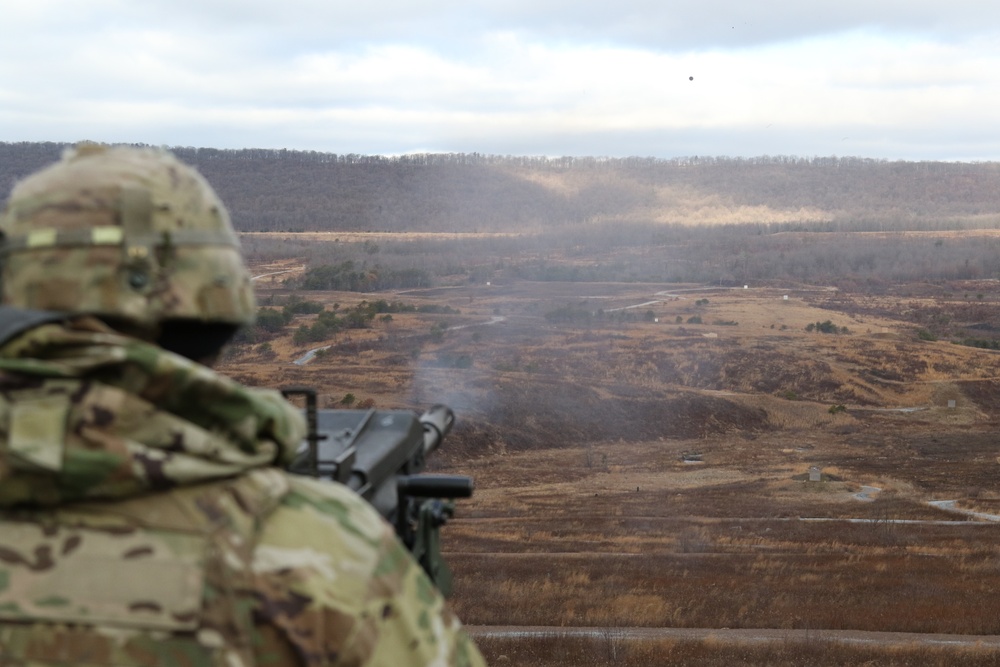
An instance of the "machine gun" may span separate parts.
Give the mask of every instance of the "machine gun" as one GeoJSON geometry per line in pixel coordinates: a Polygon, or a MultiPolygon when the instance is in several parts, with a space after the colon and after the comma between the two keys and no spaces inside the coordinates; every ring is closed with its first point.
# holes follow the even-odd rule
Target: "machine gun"
{"type": "Polygon", "coordinates": [[[463,476],[422,474],[428,455],[438,448],[454,423],[454,414],[447,406],[436,405],[420,416],[408,410],[317,410],[316,390],[306,387],[289,387],[281,390],[284,396],[305,396],[308,436],[288,470],[344,484],[362,496],[393,525],[397,534],[444,596],[451,592],[451,572],[441,555],[439,529],[454,515],[454,499],[471,497],[474,485],[471,478],[463,476]]]}

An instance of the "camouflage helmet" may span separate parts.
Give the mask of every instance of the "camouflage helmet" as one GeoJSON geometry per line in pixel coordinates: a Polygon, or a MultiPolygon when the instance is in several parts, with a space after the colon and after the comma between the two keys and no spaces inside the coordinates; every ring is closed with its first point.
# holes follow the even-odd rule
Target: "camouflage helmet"
{"type": "Polygon", "coordinates": [[[3,241],[0,247],[0,301],[7,305],[62,312],[96,314],[154,336],[163,322],[177,320],[236,325],[250,324],[256,312],[249,275],[241,257],[238,240],[222,202],[199,173],[164,150],[83,144],[66,152],[60,161],[24,179],[14,187],[0,222],[3,241]]]}

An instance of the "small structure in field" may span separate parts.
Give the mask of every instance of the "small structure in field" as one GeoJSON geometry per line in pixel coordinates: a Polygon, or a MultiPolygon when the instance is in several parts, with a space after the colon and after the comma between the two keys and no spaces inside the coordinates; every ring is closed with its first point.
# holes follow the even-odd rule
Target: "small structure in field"
{"type": "Polygon", "coordinates": [[[811,466],[809,470],[809,476],[808,478],[810,482],[818,482],[822,481],[822,469],[818,466],[811,466]]]}

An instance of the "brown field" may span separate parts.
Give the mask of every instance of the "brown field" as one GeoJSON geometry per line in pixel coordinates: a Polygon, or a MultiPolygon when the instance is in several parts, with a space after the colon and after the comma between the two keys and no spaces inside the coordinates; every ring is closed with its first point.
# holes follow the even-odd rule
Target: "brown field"
{"type": "MultiPolygon", "coordinates": [[[[958,510],[1000,515],[1000,443],[994,435],[1000,413],[1000,353],[918,338],[909,312],[926,306],[947,306],[947,298],[914,286],[903,296],[851,294],[820,288],[518,282],[507,284],[445,287],[388,294],[300,293],[305,298],[343,307],[374,299],[451,306],[458,315],[400,313],[367,329],[343,331],[321,345],[295,346],[290,334],[311,316],[299,316],[265,351],[259,344],[234,349],[222,370],[257,386],[313,385],[323,407],[337,407],[348,393],[379,408],[420,408],[440,401],[453,407],[460,421],[434,462],[437,470],[474,475],[478,489],[444,530],[445,549],[457,583],[452,605],[469,626],[547,626],[602,629],[596,638],[483,637],[479,642],[492,663],[525,665],[940,664],[1000,665],[998,648],[843,643],[818,639],[824,630],[1000,636],[1000,523],[958,510]],[[630,639],[621,628],[764,628],[790,631],[786,641],[743,644],[720,640],[630,639]],[[308,347],[331,347],[309,363],[295,364],[308,347]],[[807,325],[831,321],[838,333],[806,332],[807,325]],[[931,505],[931,501],[956,501],[952,511],[931,505]],[[448,327],[442,336],[429,333],[441,321],[448,327]]],[[[260,301],[279,304],[287,294],[278,275],[257,281],[260,301]]],[[[996,299],[1000,284],[983,281],[964,288],[996,299]]],[[[258,275],[296,267],[290,263],[254,269],[258,275]]]]}

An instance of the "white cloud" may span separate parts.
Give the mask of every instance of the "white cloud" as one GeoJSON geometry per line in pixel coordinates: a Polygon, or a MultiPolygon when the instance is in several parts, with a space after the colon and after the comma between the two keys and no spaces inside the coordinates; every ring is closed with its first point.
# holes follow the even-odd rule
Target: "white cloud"
{"type": "Polygon", "coordinates": [[[1000,51],[996,47],[1000,4],[978,0],[883,0],[735,2],[731,0],[624,0],[618,3],[553,0],[447,0],[338,3],[316,0],[180,0],[165,2],[35,0],[30,3],[0,0],[7,30],[0,47],[0,140],[75,140],[81,138],[180,145],[289,147],[344,152],[404,152],[417,150],[590,155],[656,154],[855,154],[879,157],[999,159],[1000,129],[993,129],[1000,105],[1000,51]]]}

